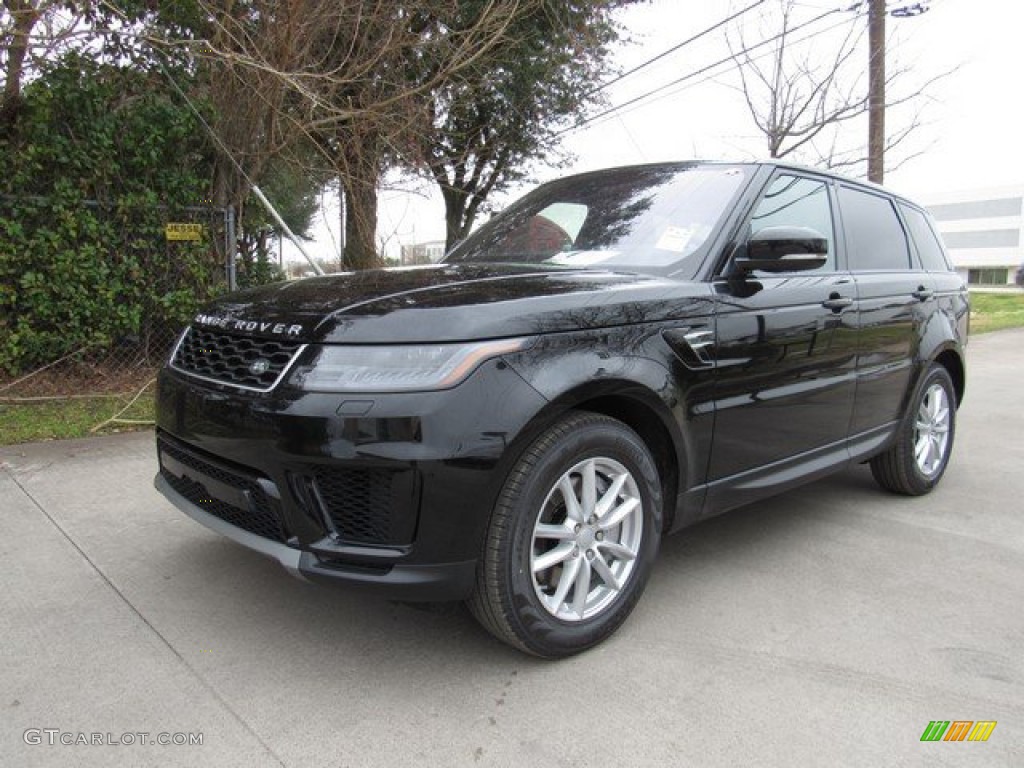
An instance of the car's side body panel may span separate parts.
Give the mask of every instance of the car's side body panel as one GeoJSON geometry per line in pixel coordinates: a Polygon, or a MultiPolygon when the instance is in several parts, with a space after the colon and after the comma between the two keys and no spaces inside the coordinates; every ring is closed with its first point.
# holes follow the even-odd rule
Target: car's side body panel
{"type": "Polygon", "coordinates": [[[849,431],[856,434],[896,420],[919,370],[921,344],[925,326],[934,311],[934,299],[921,300],[914,294],[929,289],[929,276],[911,270],[856,274],[858,334],[856,401],[849,431]]]}
{"type": "Polygon", "coordinates": [[[841,441],[846,437],[854,401],[856,341],[855,313],[832,310],[822,305],[833,293],[853,297],[855,288],[849,275],[833,273],[821,276],[762,277],[740,284],[752,294],[729,290],[729,283],[720,283],[717,319],[715,406],[716,435],[711,454],[709,478],[710,482],[772,464],[841,441]]]}

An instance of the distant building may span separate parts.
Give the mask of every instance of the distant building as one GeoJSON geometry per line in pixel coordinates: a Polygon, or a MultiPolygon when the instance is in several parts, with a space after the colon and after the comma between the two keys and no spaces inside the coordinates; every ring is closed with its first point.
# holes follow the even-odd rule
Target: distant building
{"type": "Polygon", "coordinates": [[[1024,185],[986,188],[930,195],[921,200],[935,219],[956,269],[972,284],[999,285],[1013,283],[1016,270],[1024,261],[1024,185]]]}
{"type": "Polygon", "coordinates": [[[401,246],[400,259],[402,265],[411,265],[437,263],[445,254],[445,241],[432,241],[421,243],[401,246]]]}

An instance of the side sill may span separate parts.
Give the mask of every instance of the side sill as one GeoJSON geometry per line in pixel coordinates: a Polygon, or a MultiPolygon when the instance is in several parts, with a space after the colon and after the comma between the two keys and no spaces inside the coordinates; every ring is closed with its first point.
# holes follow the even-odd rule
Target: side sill
{"type": "Polygon", "coordinates": [[[700,493],[706,493],[701,515],[687,515],[678,527],[710,517],[801,486],[844,469],[851,464],[864,462],[887,448],[895,438],[900,421],[893,421],[854,436],[847,440],[768,465],[691,489],[686,495],[690,499],[699,498],[700,493]]]}

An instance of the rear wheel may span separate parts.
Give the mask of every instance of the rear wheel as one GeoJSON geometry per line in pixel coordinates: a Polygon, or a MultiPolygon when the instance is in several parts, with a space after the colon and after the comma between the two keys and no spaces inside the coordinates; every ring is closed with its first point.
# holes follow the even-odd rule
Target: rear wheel
{"type": "Polygon", "coordinates": [[[633,609],[644,588],[659,545],[662,515],[660,487],[654,461],[642,440],[623,423],[599,414],[573,413],[554,425],[528,448],[507,477],[490,523],[470,608],[479,621],[499,639],[535,655],[552,658],[573,654],[599,643],[617,629],[633,609]]]}
{"type": "Polygon", "coordinates": [[[871,460],[872,473],[878,483],[887,490],[907,495],[921,495],[928,492],[938,484],[947,466],[953,443],[955,428],[956,405],[954,388],[947,370],[941,365],[933,364],[921,381],[900,426],[896,441],[889,449],[871,460]]]}

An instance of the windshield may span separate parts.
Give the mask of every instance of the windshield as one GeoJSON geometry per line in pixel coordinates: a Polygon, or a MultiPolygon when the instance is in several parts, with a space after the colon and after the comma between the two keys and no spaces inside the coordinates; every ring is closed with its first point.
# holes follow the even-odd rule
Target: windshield
{"type": "Polygon", "coordinates": [[[745,183],[749,166],[673,166],[634,167],[567,178],[542,186],[481,227],[446,257],[447,263],[520,263],[620,269],[666,273],[679,271],[688,260],[701,260],[712,233],[745,183]]]}

